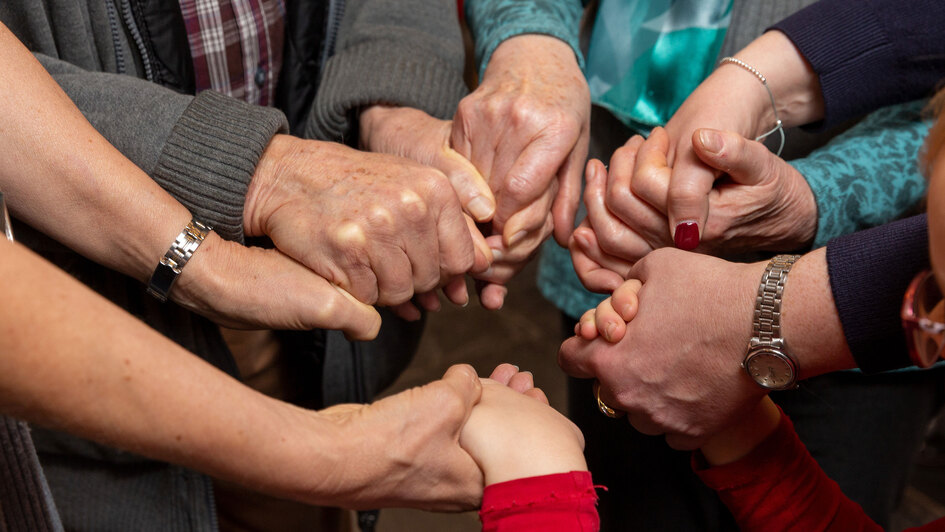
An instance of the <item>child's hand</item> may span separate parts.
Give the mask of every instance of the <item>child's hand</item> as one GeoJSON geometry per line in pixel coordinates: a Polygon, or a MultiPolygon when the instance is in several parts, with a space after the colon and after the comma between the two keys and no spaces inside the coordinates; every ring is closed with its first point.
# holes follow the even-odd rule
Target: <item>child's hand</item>
{"type": "Polygon", "coordinates": [[[635,317],[638,310],[638,299],[637,295],[643,283],[636,279],[630,279],[618,286],[611,296],[600,303],[597,308],[588,310],[583,316],[575,328],[575,334],[586,340],[593,340],[600,335],[607,341],[613,343],[619,342],[623,338],[626,331],[626,323],[630,321],[635,317]]]}
{"type": "Polygon", "coordinates": [[[489,485],[514,479],[565,472],[588,470],[583,455],[584,440],[580,430],[565,417],[536,397],[537,388],[531,388],[529,394],[525,395],[499,382],[489,379],[482,379],[482,394],[480,402],[476,404],[460,436],[460,444],[473,458],[483,471],[485,484],[489,485]]]}

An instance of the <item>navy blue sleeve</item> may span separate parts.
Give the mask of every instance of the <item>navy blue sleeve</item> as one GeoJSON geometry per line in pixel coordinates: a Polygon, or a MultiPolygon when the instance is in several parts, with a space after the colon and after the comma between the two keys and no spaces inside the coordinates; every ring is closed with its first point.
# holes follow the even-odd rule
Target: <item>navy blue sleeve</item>
{"type": "Polygon", "coordinates": [[[939,0],[820,0],[771,27],[786,34],[812,66],[819,77],[825,103],[825,118],[819,127],[829,127],[887,105],[923,98],[930,95],[945,76],[945,8],[939,0]]]}
{"type": "Polygon", "coordinates": [[[879,372],[911,365],[899,314],[903,296],[909,284],[916,274],[929,267],[928,227],[925,214],[833,239],[828,243],[826,256],[832,293],[847,342],[859,368],[867,373],[879,372]]]}

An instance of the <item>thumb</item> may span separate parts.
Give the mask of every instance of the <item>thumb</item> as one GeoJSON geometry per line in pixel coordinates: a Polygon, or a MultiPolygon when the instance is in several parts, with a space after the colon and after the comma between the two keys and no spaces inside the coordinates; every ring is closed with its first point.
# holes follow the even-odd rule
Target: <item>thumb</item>
{"type": "Polygon", "coordinates": [[[494,196],[488,184],[472,163],[455,150],[448,146],[444,146],[439,153],[435,163],[436,167],[447,176],[465,211],[478,222],[485,222],[491,219],[494,214],[496,204],[494,196]]]}
{"type": "Polygon", "coordinates": [[[461,423],[458,424],[457,431],[462,428],[471,413],[474,406],[479,403],[482,393],[482,384],[474,368],[467,364],[457,364],[450,367],[443,376],[441,382],[448,386],[454,394],[456,394],[461,401],[463,412],[461,423]]]}
{"type": "Polygon", "coordinates": [[[316,327],[321,328],[342,330],[348,339],[365,341],[374,339],[378,334],[381,323],[381,317],[374,307],[361,302],[346,291],[319,278],[322,282],[322,286],[311,293],[312,299],[316,301],[316,327]]]}
{"type": "Polygon", "coordinates": [[[769,177],[772,159],[778,157],[772,153],[762,143],[749,140],[736,133],[711,129],[697,129],[693,134],[692,142],[694,150],[699,158],[708,166],[726,173],[737,183],[744,185],[757,185],[763,183],[769,177]]]}

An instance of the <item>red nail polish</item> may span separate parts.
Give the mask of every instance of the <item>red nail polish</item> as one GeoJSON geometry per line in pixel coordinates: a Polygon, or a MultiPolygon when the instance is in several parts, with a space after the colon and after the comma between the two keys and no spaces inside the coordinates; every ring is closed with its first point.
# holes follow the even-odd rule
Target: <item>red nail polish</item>
{"type": "Polygon", "coordinates": [[[696,248],[699,244],[699,230],[697,222],[682,222],[677,224],[674,237],[675,246],[680,249],[688,251],[696,248]]]}

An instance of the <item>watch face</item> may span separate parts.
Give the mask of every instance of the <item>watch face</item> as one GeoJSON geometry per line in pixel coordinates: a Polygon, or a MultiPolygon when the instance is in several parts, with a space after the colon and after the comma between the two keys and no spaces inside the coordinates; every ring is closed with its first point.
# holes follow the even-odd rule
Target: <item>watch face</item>
{"type": "Polygon", "coordinates": [[[769,389],[779,390],[793,387],[796,377],[793,363],[784,354],[770,350],[760,350],[750,355],[745,362],[745,367],[749,375],[760,385],[769,389]]]}

